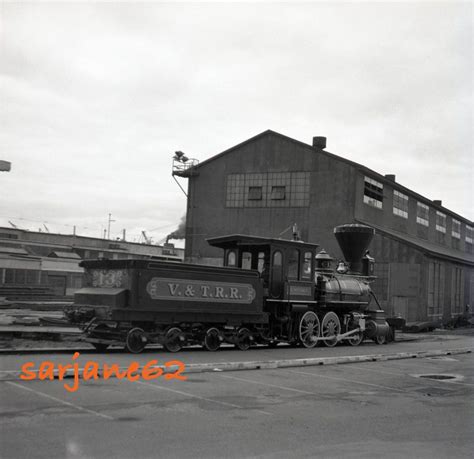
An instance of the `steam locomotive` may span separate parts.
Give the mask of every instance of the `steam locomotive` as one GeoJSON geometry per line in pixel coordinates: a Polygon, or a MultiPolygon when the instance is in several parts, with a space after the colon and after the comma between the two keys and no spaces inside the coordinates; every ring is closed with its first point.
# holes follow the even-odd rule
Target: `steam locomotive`
{"type": "Polygon", "coordinates": [[[321,342],[330,347],[342,341],[355,346],[367,338],[381,344],[391,336],[391,329],[369,285],[374,278],[374,260],[366,251],[375,231],[371,227],[357,224],[337,226],[334,232],[346,260],[333,269],[333,259],[323,250],[317,253],[318,245],[297,240],[287,240],[244,235],[232,235],[212,238],[207,240],[210,245],[224,250],[223,267],[150,260],[86,260],[80,264],[85,268],[86,286],[75,294],[74,304],[64,310],[69,320],[83,327],[84,339],[101,351],[112,345],[122,345],[131,353],[140,353],[148,343],[158,343],[171,352],[177,352],[185,346],[200,344],[209,351],[215,351],[224,343],[230,343],[245,351],[255,344],[266,344],[270,346],[286,343],[312,348],[321,342]]]}

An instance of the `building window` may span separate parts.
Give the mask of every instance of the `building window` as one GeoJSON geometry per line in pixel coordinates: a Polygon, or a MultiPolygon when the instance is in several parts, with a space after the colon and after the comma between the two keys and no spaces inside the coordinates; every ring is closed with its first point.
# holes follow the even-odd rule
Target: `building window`
{"type": "Polygon", "coordinates": [[[5,276],[4,280],[5,284],[11,284],[15,283],[15,270],[13,269],[7,269],[9,268],[5,269],[5,276]]]}
{"type": "Polygon", "coordinates": [[[284,200],[285,198],[285,193],[286,187],[284,186],[272,186],[271,193],[271,199],[274,200],[284,200]]]}
{"type": "Polygon", "coordinates": [[[20,284],[25,284],[26,282],[25,270],[21,269],[17,269],[16,272],[16,276],[15,283],[20,284]]]}
{"type": "Polygon", "coordinates": [[[461,225],[460,221],[453,219],[452,222],[452,237],[458,239],[458,240],[460,239],[461,225]]]}
{"type": "Polygon", "coordinates": [[[377,208],[382,209],[383,203],[383,184],[380,183],[368,177],[365,177],[364,184],[364,203],[373,206],[377,208]]]}
{"type": "Polygon", "coordinates": [[[446,215],[438,211],[436,211],[436,230],[444,234],[446,233],[446,215]]]}
{"type": "Polygon", "coordinates": [[[429,262],[428,283],[428,316],[440,316],[442,313],[442,308],[444,292],[444,284],[445,278],[444,274],[445,268],[443,264],[435,262],[429,262]]]}
{"type": "Polygon", "coordinates": [[[474,231],[474,229],[471,227],[467,225],[466,226],[466,234],[465,239],[466,243],[471,244],[473,243],[474,231]]]}
{"type": "Polygon", "coordinates": [[[451,299],[451,312],[454,314],[461,314],[463,311],[463,301],[464,279],[464,274],[462,268],[454,267],[453,270],[452,280],[451,299]]]}
{"type": "Polygon", "coordinates": [[[406,219],[408,218],[408,196],[405,195],[396,190],[394,190],[393,201],[393,213],[398,216],[402,217],[406,219]]]}
{"type": "Polygon", "coordinates": [[[425,226],[429,226],[429,207],[426,205],[418,201],[417,206],[417,216],[416,220],[418,224],[425,226]]]}
{"type": "Polygon", "coordinates": [[[249,187],[248,195],[248,199],[251,200],[262,200],[262,187],[258,186],[253,186],[249,187]]]}
{"type": "Polygon", "coordinates": [[[74,288],[78,289],[82,288],[83,284],[83,277],[81,276],[73,276],[71,280],[71,287],[74,288]]]}
{"type": "Polygon", "coordinates": [[[37,284],[39,279],[39,271],[35,270],[27,270],[26,273],[26,283],[31,284],[37,284]]]}
{"type": "Polygon", "coordinates": [[[260,173],[230,174],[227,176],[226,203],[226,207],[233,208],[258,207],[308,207],[310,195],[310,172],[273,172],[271,173],[260,173]]]}

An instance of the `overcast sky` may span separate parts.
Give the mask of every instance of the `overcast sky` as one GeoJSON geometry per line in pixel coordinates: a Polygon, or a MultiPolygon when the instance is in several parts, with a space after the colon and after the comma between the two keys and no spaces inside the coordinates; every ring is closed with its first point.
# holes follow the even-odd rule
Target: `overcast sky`
{"type": "Polygon", "coordinates": [[[111,237],[117,237],[125,227],[132,241],[144,230],[158,242],[175,229],[185,211],[187,200],[171,176],[171,158],[176,149],[202,161],[269,128],[309,144],[314,135],[328,136],[328,151],[363,164],[382,174],[395,173],[398,182],[431,199],[441,199],[446,207],[473,220],[472,192],[473,162],[473,16],[472,3],[441,2],[383,3],[101,3],[1,3],[0,108],[0,159],[12,161],[12,172],[0,174],[0,226],[9,226],[9,220],[21,227],[36,230],[46,224],[52,232],[71,233],[75,224],[78,234],[100,236],[107,225],[108,213],[113,213],[111,237]]]}

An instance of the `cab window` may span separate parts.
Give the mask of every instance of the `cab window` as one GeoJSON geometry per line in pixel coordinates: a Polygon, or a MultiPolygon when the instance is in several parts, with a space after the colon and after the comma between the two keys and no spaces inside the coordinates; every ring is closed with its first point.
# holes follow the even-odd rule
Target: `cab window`
{"type": "Polygon", "coordinates": [[[312,256],[312,252],[305,252],[304,255],[303,265],[301,278],[304,280],[311,280],[311,270],[312,256]]]}
{"type": "Polygon", "coordinates": [[[252,256],[251,252],[248,252],[244,251],[246,252],[242,252],[242,261],[241,265],[242,269],[252,269],[252,256]]]}
{"type": "Polygon", "coordinates": [[[281,266],[282,264],[282,253],[279,251],[275,251],[273,255],[273,266],[281,266]]]}
{"type": "Polygon", "coordinates": [[[292,279],[294,280],[299,278],[299,250],[295,249],[291,249],[288,253],[288,279],[292,279]]]}
{"type": "Polygon", "coordinates": [[[235,251],[229,251],[227,255],[227,266],[235,267],[236,265],[236,256],[235,251]]]}
{"type": "Polygon", "coordinates": [[[265,264],[265,253],[263,252],[259,252],[258,255],[257,271],[258,269],[259,273],[261,273],[266,269],[265,264]]]}

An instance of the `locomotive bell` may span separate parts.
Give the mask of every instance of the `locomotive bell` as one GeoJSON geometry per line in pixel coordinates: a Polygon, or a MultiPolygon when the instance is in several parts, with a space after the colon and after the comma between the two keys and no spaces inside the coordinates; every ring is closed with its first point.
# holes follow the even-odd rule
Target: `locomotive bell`
{"type": "Polygon", "coordinates": [[[334,233],[345,259],[349,263],[351,272],[361,273],[363,269],[362,263],[362,259],[375,233],[374,229],[368,226],[359,224],[347,224],[345,225],[341,225],[334,228],[334,233]]]}

